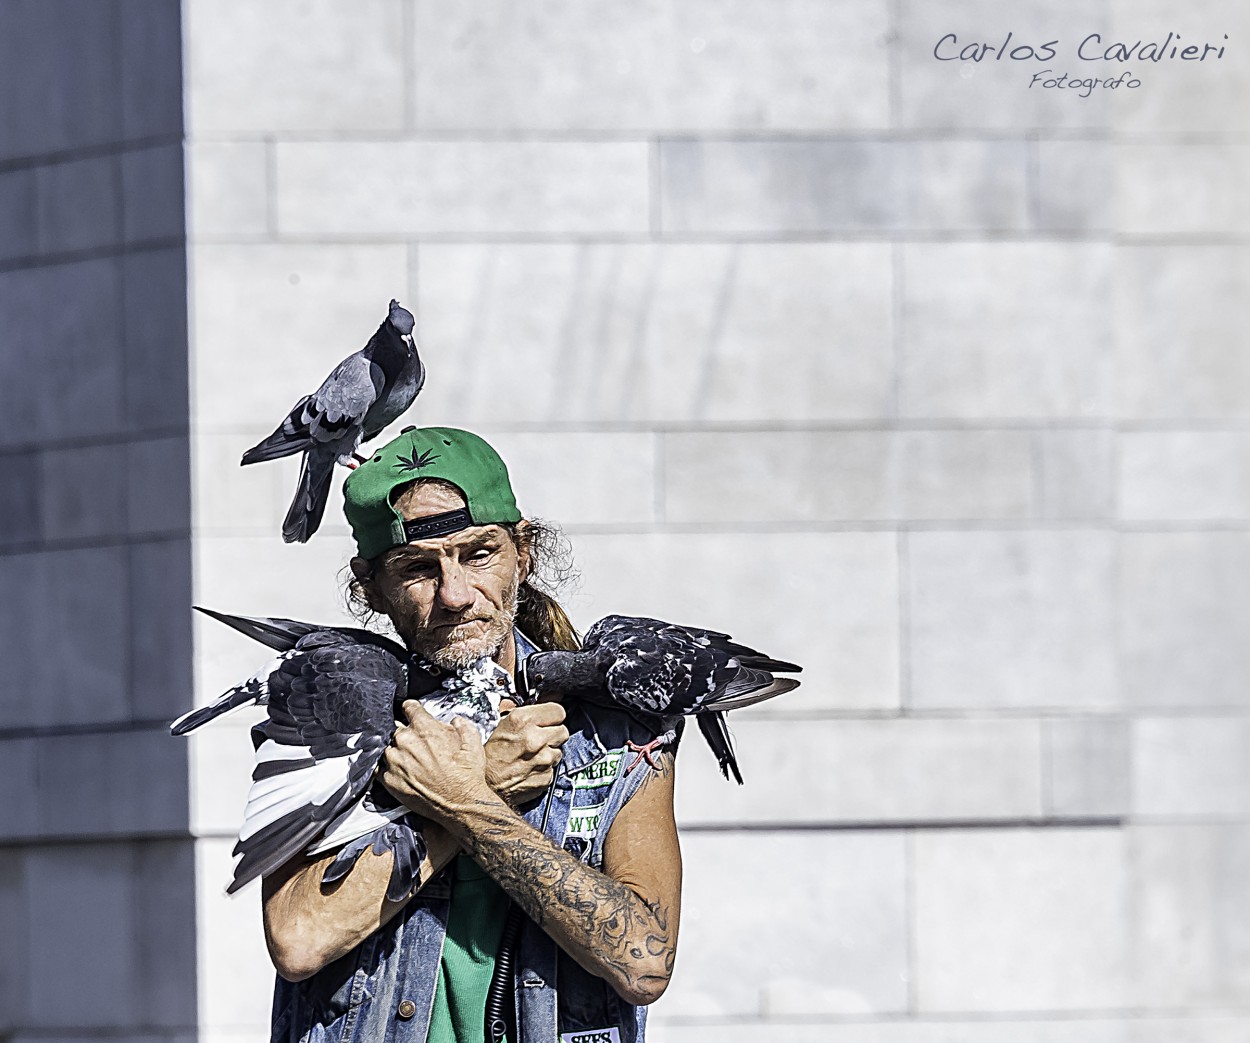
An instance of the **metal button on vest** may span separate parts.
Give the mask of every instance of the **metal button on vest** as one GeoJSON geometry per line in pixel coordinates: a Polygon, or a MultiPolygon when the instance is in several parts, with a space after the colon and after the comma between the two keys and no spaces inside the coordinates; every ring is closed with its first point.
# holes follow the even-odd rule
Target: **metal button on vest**
{"type": "Polygon", "coordinates": [[[397,1013],[400,1018],[406,1020],[411,1019],[416,1013],[416,1005],[412,1000],[405,999],[400,1002],[397,1009],[397,1013]]]}

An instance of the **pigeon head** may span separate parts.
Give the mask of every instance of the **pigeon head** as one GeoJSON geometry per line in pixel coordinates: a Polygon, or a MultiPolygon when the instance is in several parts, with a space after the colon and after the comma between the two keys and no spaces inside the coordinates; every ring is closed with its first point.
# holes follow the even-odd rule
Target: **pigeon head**
{"type": "Polygon", "coordinates": [[[396,299],[390,300],[388,320],[401,336],[411,336],[415,321],[413,315],[401,306],[396,299]]]}
{"type": "Polygon", "coordinates": [[[522,663],[522,683],[525,690],[526,701],[536,701],[542,696],[556,694],[573,698],[584,697],[598,692],[602,689],[604,678],[604,667],[592,654],[557,650],[533,653],[522,663]]]}

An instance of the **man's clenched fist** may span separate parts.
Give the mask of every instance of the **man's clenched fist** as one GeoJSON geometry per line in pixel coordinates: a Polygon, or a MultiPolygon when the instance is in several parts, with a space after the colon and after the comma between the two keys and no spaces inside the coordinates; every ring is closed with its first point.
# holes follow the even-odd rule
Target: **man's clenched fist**
{"type": "Polygon", "coordinates": [[[505,715],[484,746],[486,761],[485,777],[488,784],[513,807],[518,807],[540,796],[551,783],[555,768],[562,756],[561,746],[570,738],[564,722],[566,714],[563,706],[553,701],[517,707],[505,715]]]}

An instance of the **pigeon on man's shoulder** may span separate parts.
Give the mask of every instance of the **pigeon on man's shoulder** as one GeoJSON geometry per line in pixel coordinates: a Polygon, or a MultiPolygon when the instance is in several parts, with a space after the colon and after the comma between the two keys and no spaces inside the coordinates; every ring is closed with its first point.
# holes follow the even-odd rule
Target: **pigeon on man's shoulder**
{"type": "Polygon", "coordinates": [[[243,465],[304,453],[297,489],[283,524],[282,533],[285,542],[306,542],[319,528],[329,494],[335,461],[353,467],[353,455],[362,442],[372,439],[410,407],[423,386],[425,373],[414,336],[415,319],[393,299],[387,316],[364,348],[341,361],[316,391],[300,399],[274,432],[242,455],[243,465]]]}
{"type": "Polygon", "coordinates": [[[241,856],[227,891],[231,894],[251,880],[269,874],[299,854],[314,855],[341,848],[322,876],[326,884],[343,877],[366,849],[392,852],[393,862],[387,895],[396,902],[410,893],[426,849],[419,822],[376,781],[376,771],[408,698],[418,699],[438,720],[469,717],[485,740],[499,720],[499,700],[512,692],[507,674],[489,659],[451,674],[412,655],[394,640],[360,628],[322,626],[273,617],[245,617],[201,610],[280,652],[276,660],[208,707],[183,716],[170,729],[182,735],[242,705],[265,705],[268,717],[252,728],[256,765],[235,855],[241,856]]]}
{"type": "Polygon", "coordinates": [[[798,687],[798,679],[774,677],[775,673],[800,672],[801,666],[771,658],[747,646],[733,642],[726,633],[681,626],[651,618],[611,615],[599,620],[587,631],[581,650],[536,652],[527,658],[522,665],[522,684],[531,700],[550,692],[624,710],[656,731],[656,739],[640,748],[631,769],[643,758],[653,767],[652,752],[676,740],[677,724],[682,717],[694,716],[724,775],[743,782],[724,715],[726,710],[753,705],[798,687]]]}

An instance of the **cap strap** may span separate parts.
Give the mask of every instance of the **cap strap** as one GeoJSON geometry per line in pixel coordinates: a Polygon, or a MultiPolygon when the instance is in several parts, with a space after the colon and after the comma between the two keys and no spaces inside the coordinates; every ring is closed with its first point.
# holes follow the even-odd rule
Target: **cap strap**
{"type": "Polygon", "coordinates": [[[474,524],[467,508],[459,509],[404,522],[404,530],[407,541],[411,542],[443,536],[459,531],[474,524]]]}

